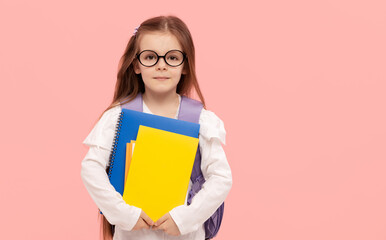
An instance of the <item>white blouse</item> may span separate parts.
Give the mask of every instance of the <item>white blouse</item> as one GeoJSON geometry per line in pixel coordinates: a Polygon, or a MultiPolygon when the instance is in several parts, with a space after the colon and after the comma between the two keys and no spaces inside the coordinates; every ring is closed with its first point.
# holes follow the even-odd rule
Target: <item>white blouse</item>
{"type": "MultiPolygon", "coordinates": [[[[201,154],[201,168],[203,175],[206,180],[201,189],[192,200],[191,205],[187,206],[186,199],[184,204],[173,209],[169,212],[179,229],[181,235],[177,237],[169,235],[160,230],[144,229],[131,231],[139,218],[142,209],[127,204],[123,199],[121,194],[117,192],[110,183],[106,170],[109,163],[110,150],[112,146],[115,132],[116,123],[122,108],[117,106],[106,111],[83,142],[89,149],[81,164],[81,177],[85,186],[91,197],[107,219],[111,224],[115,225],[115,229],[114,240],[123,240],[127,239],[134,240],[159,240],[163,239],[194,240],[201,240],[205,239],[205,233],[203,224],[215,211],[222,203],[231,189],[232,181],[231,171],[221,144],[225,144],[225,129],[222,120],[209,110],[203,109],[199,119],[200,128],[199,135],[199,143],[201,154]]],[[[143,105],[143,111],[150,114],[151,112],[144,102],[143,105]]],[[[190,181],[188,189],[189,193],[192,184],[190,181]]],[[[179,115],[177,111],[175,118],[179,115]]]]}

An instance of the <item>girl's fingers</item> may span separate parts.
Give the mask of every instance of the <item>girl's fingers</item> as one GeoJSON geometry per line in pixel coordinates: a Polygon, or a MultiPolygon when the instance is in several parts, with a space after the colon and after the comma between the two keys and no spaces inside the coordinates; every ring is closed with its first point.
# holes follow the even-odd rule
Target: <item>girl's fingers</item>
{"type": "Polygon", "coordinates": [[[147,228],[145,227],[149,228],[149,227],[146,223],[142,218],[139,218],[138,222],[137,223],[134,227],[133,230],[138,230],[143,228],[147,228]]]}
{"type": "Polygon", "coordinates": [[[165,231],[166,221],[164,222],[157,226],[155,224],[152,229],[155,230],[161,230],[165,231]]]}
{"type": "Polygon", "coordinates": [[[153,220],[147,215],[146,214],[145,212],[142,217],[142,218],[149,226],[153,226],[154,224],[153,220]]]}
{"type": "Polygon", "coordinates": [[[159,226],[169,218],[169,213],[166,214],[159,219],[158,219],[154,225],[157,227],[159,226]]]}
{"type": "Polygon", "coordinates": [[[144,221],[142,221],[142,227],[140,228],[149,229],[150,229],[150,226],[144,221]]]}
{"type": "Polygon", "coordinates": [[[174,227],[173,225],[169,219],[166,220],[166,221],[161,224],[161,225],[157,227],[153,227],[152,229],[155,230],[161,230],[165,232],[166,234],[174,236],[178,236],[181,235],[179,230],[177,226],[175,225],[174,227]]]}

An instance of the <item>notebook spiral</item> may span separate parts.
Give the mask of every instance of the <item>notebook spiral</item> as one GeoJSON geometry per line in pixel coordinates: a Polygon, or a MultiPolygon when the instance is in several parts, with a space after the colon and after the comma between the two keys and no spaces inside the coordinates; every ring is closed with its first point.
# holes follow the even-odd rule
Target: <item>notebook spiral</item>
{"type": "Polygon", "coordinates": [[[117,121],[116,127],[115,134],[113,141],[113,146],[112,144],[111,152],[109,160],[109,166],[107,170],[109,179],[111,179],[112,170],[114,166],[114,162],[117,149],[118,140],[119,140],[120,131],[122,124],[123,116],[123,112],[122,110],[117,121]]]}
{"type": "MultiPolygon", "coordinates": [[[[117,149],[117,146],[119,138],[121,126],[122,126],[123,112],[121,111],[116,124],[115,136],[114,137],[110,155],[109,160],[109,165],[106,170],[106,174],[107,172],[108,174],[109,179],[111,179],[112,169],[113,169],[115,157],[117,149]]],[[[99,209],[99,213],[103,215],[103,214],[99,209]]]]}

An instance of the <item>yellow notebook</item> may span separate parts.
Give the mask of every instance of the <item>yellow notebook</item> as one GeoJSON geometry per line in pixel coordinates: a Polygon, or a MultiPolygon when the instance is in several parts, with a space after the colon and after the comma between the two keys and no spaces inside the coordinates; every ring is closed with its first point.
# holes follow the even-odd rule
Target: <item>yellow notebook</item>
{"type": "Polygon", "coordinates": [[[140,125],[130,166],[126,182],[124,187],[123,198],[126,203],[140,208],[154,221],[156,221],[175,207],[184,204],[185,200],[199,140],[196,138],[174,133],[140,125]]]}

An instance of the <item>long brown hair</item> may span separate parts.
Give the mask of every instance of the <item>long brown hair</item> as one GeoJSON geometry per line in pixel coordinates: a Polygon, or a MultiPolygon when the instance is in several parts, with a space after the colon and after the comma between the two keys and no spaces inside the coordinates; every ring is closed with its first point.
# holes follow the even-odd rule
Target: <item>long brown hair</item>
{"type": "MultiPolygon", "coordinates": [[[[135,35],[131,36],[123,55],[120,60],[119,65],[113,100],[110,106],[101,114],[114,107],[132,100],[140,93],[144,93],[145,91],[144,83],[140,74],[136,74],[134,71],[134,66],[139,63],[136,58],[136,54],[139,53],[139,40],[141,36],[147,33],[156,31],[159,32],[168,32],[174,35],[177,39],[186,55],[186,61],[184,67],[187,73],[182,75],[178,84],[176,92],[181,95],[189,97],[192,95],[193,88],[201,101],[205,108],[205,101],[198,84],[195,69],[195,50],[191,34],[186,25],[182,20],[175,16],[170,15],[168,16],[159,16],[148,19],[139,26],[135,35]]],[[[101,232],[104,240],[112,239],[113,235],[112,226],[105,217],[106,216],[102,215],[101,224],[101,232]]]]}

